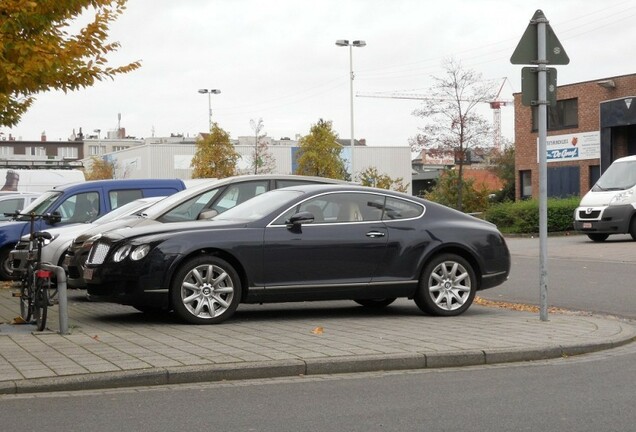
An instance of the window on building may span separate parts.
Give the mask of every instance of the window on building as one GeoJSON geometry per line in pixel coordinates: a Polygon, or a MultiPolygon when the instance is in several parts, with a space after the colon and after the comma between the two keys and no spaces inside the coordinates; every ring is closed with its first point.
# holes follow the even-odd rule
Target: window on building
{"type": "Polygon", "coordinates": [[[12,146],[0,146],[0,156],[9,156],[14,154],[14,150],[12,146]]]}
{"type": "Polygon", "coordinates": [[[520,189],[521,199],[527,199],[532,197],[532,185],[531,170],[519,171],[520,175],[520,185],[521,185],[520,189]]]}
{"type": "Polygon", "coordinates": [[[104,154],[105,152],[105,146],[95,145],[91,145],[88,147],[89,155],[90,156],[99,156],[104,154]]]}
{"type": "Polygon", "coordinates": [[[590,190],[598,180],[600,177],[600,166],[598,165],[593,165],[589,166],[589,182],[588,186],[590,190]]]}
{"type": "Polygon", "coordinates": [[[113,151],[119,151],[124,150],[128,148],[128,146],[113,146],[113,151]]]}
{"type": "Polygon", "coordinates": [[[58,156],[65,158],[72,158],[77,159],[78,157],[78,149],[75,147],[59,147],[57,153],[58,151],[58,156]]]}
{"type": "Polygon", "coordinates": [[[26,147],[25,152],[26,155],[31,156],[46,156],[46,148],[44,147],[26,147]]]}
{"type": "MultiPolygon", "coordinates": [[[[547,111],[547,130],[557,130],[578,127],[578,99],[574,98],[575,99],[558,100],[555,107],[548,106],[547,111]]],[[[532,131],[538,131],[538,106],[532,106],[532,131]]]]}

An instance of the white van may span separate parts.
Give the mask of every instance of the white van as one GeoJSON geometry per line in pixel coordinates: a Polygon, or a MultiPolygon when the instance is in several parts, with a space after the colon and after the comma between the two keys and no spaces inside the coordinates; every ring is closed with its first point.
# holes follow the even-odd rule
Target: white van
{"type": "Polygon", "coordinates": [[[574,226],[575,230],[586,234],[592,240],[598,242],[605,241],[612,234],[622,234],[629,233],[634,240],[636,240],[636,156],[629,156],[615,160],[586,195],[582,199],[574,214],[574,226]]]}
{"type": "Polygon", "coordinates": [[[4,186],[0,187],[0,192],[45,192],[56,186],[71,183],[81,182],[85,181],[84,171],[76,169],[0,169],[0,186],[2,179],[5,179],[4,186]]]}

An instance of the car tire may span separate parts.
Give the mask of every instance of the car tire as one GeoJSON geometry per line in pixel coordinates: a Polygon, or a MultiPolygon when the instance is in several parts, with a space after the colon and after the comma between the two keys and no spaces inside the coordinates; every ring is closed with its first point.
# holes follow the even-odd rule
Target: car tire
{"type": "Polygon", "coordinates": [[[432,258],[424,268],[414,300],[418,307],[427,314],[438,316],[458,316],[467,310],[473,302],[477,288],[477,281],[475,273],[470,263],[460,256],[453,254],[442,254],[432,258]]]}
{"type": "Polygon", "coordinates": [[[636,241],[636,216],[634,217],[632,217],[632,219],[630,223],[629,232],[629,233],[632,238],[632,239],[636,241]]]}
{"type": "MultiPolygon", "coordinates": [[[[589,233],[587,235],[589,239],[595,242],[604,242],[609,236],[609,234],[597,233],[589,233]]],[[[631,229],[630,232],[631,234],[631,229]]],[[[634,236],[633,234],[632,237],[634,236]]]]}
{"type": "Polygon", "coordinates": [[[368,308],[379,309],[386,307],[393,303],[397,298],[379,298],[377,299],[359,299],[353,300],[358,304],[368,308]]]}
{"type": "Polygon", "coordinates": [[[226,261],[218,257],[210,255],[196,257],[185,262],[176,273],[171,288],[171,301],[177,315],[185,321],[194,324],[216,324],[224,321],[233,315],[240,301],[242,291],[240,279],[235,269],[226,261]]]}
{"type": "Polygon", "coordinates": [[[13,273],[12,261],[10,258],[10,253],[12,249],[11,247],[7,247],[0,250],[0,280],[8,281],[16,279],[13,273]]]}

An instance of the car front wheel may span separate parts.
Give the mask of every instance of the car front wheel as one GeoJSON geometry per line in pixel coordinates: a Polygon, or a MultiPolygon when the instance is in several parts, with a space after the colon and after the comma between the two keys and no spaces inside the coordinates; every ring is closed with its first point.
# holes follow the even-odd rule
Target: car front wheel
{"type": "Polygon", "coordinates": [[[440,316],[456,316],[461,314],[469,308],[474,299],[477,287],[477,280],[472,266],[463,258],[454,254],[443,254],[433,258],[424,268],[417,292],[414,299],[418,307],[425,313],[440,316]]]}
{"type": "Polygon", "coordinates": [[[595,233],[589,233],[591,234],[587,234],[588,238],[593,241],[596,242],[604,242],[609,236],[609,234],[595,233]]]}
{"type": "Polygon", "coordinates": [[[171,300],[175,311],[180,318],[190,323],[197,324],[216,324],[228,319],[235,311],[240,301],[241,295],[241,283],[238,274],[231,265],[224,260],[214,256],[200,256],[190,260],[183,264],[176,274],[171,289],[171,300]]]}

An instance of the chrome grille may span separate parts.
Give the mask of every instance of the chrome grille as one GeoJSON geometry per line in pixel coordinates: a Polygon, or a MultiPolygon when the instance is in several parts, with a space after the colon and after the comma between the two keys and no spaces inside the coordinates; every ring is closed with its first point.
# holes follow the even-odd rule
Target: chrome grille
{"type": "Polygon", "coordinates": [[[583,210],[579,210],[579,219],[583,220],[586,219],[596,220],[600,217],[601,211],[599,210],[593,210],[589,212],[589,213],[583,210]]]}
{"type": "Polygon", "coordinates": [[[103,263],[110,248],[107,244],[101,243],[95,243],[92,247],[89,253],[89,258],[88,256],[87,264],[101,264],[103,263]]]}

